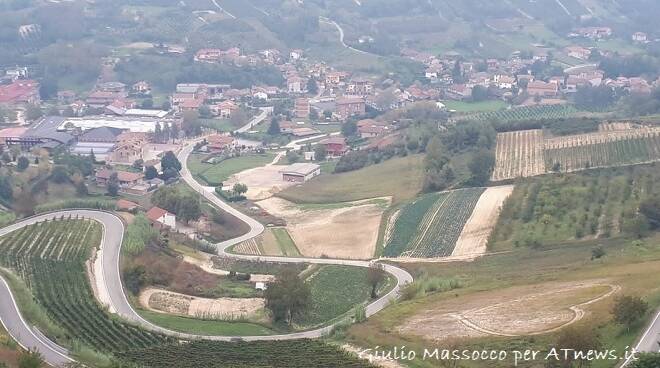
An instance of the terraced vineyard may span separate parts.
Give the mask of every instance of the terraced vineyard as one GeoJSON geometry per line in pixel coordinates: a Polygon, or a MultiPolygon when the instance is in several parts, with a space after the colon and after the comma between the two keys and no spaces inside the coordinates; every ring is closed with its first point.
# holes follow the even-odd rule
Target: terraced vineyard
{"type": "Polygon", "coordinates": [[[547,170],[557,170],[567,172],[596,167],[605,167],[640,163],[660,160],[660,130],[654,129],[631,129],[633,130],[612,131],[600,133],[578,135],[565,137],[553,138],[545,141],[545,165],[547,170]]]}
{"type": "Polygon", "coordinates": [[[63,336],[55,336],[61,342],[70,344],[75,340],[100,352],[109,353],[138,348],[144,348],[172,341],[162,336],[150,333],[136,327],[111,318],[95,300],[85,270],[85,262],[94,247],[100,245],[101,226],[92,220],[61,219],[28,226],[0,238],[0,266],[10,269],[24,281],[32,292],[37,302],[46,312],[50,318],[67,333],[63,336]]]}
{"type": "Polygon", "coordinates": [[[393,233],[383,252],[386,257],[395,257],[428,258],[450,256],[464,226],[484,190],[483,188],[469,188],[428,195],[407,206],[402,210],[395,223],[393,233]]]}
{"type": "Polygon", "coordinates": [[[538,175],[545,172],[545,166],[543,148],[543,131],[539,129],[497,133],[496,158],[496,164],[492,176],[492,181],[497,181],[521,177],[526,177],[538,175]]]}

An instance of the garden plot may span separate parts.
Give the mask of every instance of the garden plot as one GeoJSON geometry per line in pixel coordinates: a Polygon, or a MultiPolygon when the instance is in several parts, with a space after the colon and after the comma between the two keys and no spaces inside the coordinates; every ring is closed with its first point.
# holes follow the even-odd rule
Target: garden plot
{"type": "Polygon", "coordinates": [[[539,129],[500,133],[497,134],[496,155],[496,163],[492,177],[492,181],[497,181],[521,177],[526,177],[538,175],[545,172],[543,136],[543,131],[539,129]]]}
{"type": "Polygon", "coordinates": [[[513,192],[514,186],[510,185],[507,186],[491,187],[486,189],[479,199],[472,214],[464,226],[451,256],[462,257],[468,256],[475,257],[484,254],[487,246],[488,238],[496,223],[503,203],[513,192]]]}
{"type": "Polygon", "coordinates": [[[384,211],[390,203],[390,198],[375,199],[335,204],[311,205],[297,205],[282,199],[273,197],[256,203],[270,214],[285,219],[287,224],[286,228],[301,255],[308,257],[318,257],[325,256],[333,258],[358,259],[372,259],[375,250],[381,219],[384,211]]]}
{"type": "Polygon", "coordinates": [[[266,199],[288,187],[297,184],[294,182],[290,182],[283,180],[280,170],[286,167],[282,165],[268,165],[243,171],[233,175],[223,184],[226,186],[232,186],[236,183],[242,183],[248,186],[248,191],[245,196],[251,200],[261,200],[266,199]]]}
{"type": "Polygon", "coordinates": [[[176,314],[199,318],[208,318],[233,320],[239,318],[249,318],[257,316],[265,307],[265,299],[261,298],[224,298],[212,299],[195,297],[160,289],[150,288],[143,291],[139,297],[140,304],[144,307],[150,310],[162,313],[176,314]]]}
{"type": "Polygon", "coordinates": [[[510,337],[535,335],[553,332],[583,319],[589,312],[591,305],[606,300],[619,290],[618,285],[612,285],[603,280],[568,283],[551,283],[483,292],[448,299],[444,298],[430,309],[422,311],[411,317],[398,330],[404,334],[415,335],[438,341],[448,339],[490,336],[506,336],[510,337]]]}
{"type": "Polygon", "coordinates": [[[467,220],[471,215],[474,208],[485,188],[469,188],[445,192],[429,194],[404,207],[395,222],[392,234],[389,238],[384,251],[384,256],[389,257],[428,258],[445,257],[451,255],[467,220]]]}

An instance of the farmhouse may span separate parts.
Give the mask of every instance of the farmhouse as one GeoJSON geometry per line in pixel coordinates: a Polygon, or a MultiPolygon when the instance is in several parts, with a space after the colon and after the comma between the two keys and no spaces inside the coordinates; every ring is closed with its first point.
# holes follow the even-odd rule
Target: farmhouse
{"type": "Polygon", "coordinates": [[[153,226],[159,229],[169,228],[170,229],[176,229],[176,219],[175,215],[161,208],[157,207],[152,207],[146,214],[147,218],[151,221],[153,226]]]}
{"type": "Polygon", "coordinates": [[[206,146],[209,152],[220,152],[232,147],[236,143],[233,137],[226,135],[213,134],[215,135],[208,136],[206,139],[208,143],[206,146]]]}
{"type": "Polygon", "coordinates": [[[304,182],[309,180],[316,176],[320,175],[320,166],[316,164],[306,163],[295,163],[280,171],[283,180],[289,182],[304,182]]]}
{"type": "Polygon", "coordinates": [[[144,175],[141,173],[137,173],[122,171],[116,171],[105,169],[98,170],[95,175],[95,179],[98,186],[106,186],[108,183],[112,174],[116,173],[117,177],[120,187],[129,187],[137,184],[142,179],[144,175]]]}
{"type": "Polygon", "coordinates": [[[528,94],[532,96],[551,97],[556,97],[559,92],[559,87],[558,83],[554,82],[534,81],[528,82],[527,90],[528,94]]]}
{"type": "Polygon", "coordinates": [[[332,157],[338,157],[344,155],[348,151],[348,147],[346,141],[344,137],[331,137],[320,141],[319,144],[324,146],[328,155],[332,157]]]}

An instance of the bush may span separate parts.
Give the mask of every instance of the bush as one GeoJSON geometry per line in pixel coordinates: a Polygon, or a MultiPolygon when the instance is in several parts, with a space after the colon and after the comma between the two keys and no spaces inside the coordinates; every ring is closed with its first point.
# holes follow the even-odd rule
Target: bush
{"type": "Polygon", "coordinates": [[[48,203],[41,205],[36,206],[34,210],[36,213],[40,213],[59,210],[65,209],[78,208],[85,208],[105,210],[113,210],[115,207],[115,201],[111,200],[97,199],[71,199],[56,202],[48,203]]]}

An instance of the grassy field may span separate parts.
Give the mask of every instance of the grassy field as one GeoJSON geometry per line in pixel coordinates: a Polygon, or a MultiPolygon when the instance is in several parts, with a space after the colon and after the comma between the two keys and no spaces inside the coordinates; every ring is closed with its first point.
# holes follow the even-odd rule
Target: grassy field
{"type": "Polygon", "coordinates": [[[448,110],[454,110],[459,113],[467,113],[490,112],[500,110],[506,108],[507,104],[503,101],[497,100],[488,100],[490,101],[474,102],[450,101],[443,102],[448,110]]]}
{"type": "Polygon", "coordinates": [[[267,152],[266,154],[250,154],[238,157],[228,159],[216,164],[210,164],[202,162],[205,156],[196,154],[191,155],[188,160],[188,166],[192,174],[197,178],[201,179],[209,184],[223,182],[236,173],[249,169],[259,167],[267,164],[271,162],[276,155],[267,152]]]}
{"type": "MultiPolygon", "coordinates": [[[[642,296],[651,304],[652,310],[660,305],[660,290],[656,287],[660,281],[660,274],[656,271],[660,265],[660,235],[655,234],[641,242],[625,238],[596,240],[561,245],[539,250],[525,248],[502,254],[487,256],[471,262],[458,262],[438,264],[401,264],[413,273],[416,279],[422,277],[433,277],[459,280],[463,288],[441,292],[428,292],[420,297],[398,303],[369,319],[366,323],[355,325],[348,330],[348,341],[365,348],[379,345],[383,349],[405,345],[407,350],[423,351],[430,343],[422,337],[398,332],[400,327],[417,313],[434,310],[455,299],[457,304],[466,298],[478,297],[486,292],[495,293],[510,287],[527,287],[542,291],[550,283],[562,282],[579,283],[588,280],[603,280],[622,287],[621,294],[642,296]],[[591,260],[592,248],[601,245],[607,254],[599,260],[591,260]]],[[[625,327],[611,323],[611,298],[588,306],[588,313],[579,326],[595,327],[600,335],[603,346],[623,351],[624,347],[632,344],[645,324],[645,320],[638,323],[628,332],[625,327]]],[[[456,344],[455,348],[487,350],[500,349],[531,349],[546,350],[557,338],[556,332],[530,337],[485,337],[444,342],[435,340],[433,345],[456,344]]],[[[480,363],[468,362],[461,366],[466,368],[479,367],[509,368],[513,365],[511,361],[497,362],[480,363]]],[[[437,362],[418,360],[406,365],[415,368],[429,368],[437,366],[437,362]]],[[[592,365],[597,368],[614,367],[616,363],[599,361],[592,365]]],[[[526,368],[539,367],[538,362],[519,365],[526,368]]],[[[492,299],[486,298],[484,304],[492,303],[492,299]]]]}
{"type": "Polygon", "coordinates": [[[191,318],[143,310],[139,310],[139,314],[145,319],[159,326],[176,331],[187,333],[191,333],[211,336],[216,335],[240,336],[259,335],[270,335],[276,332],[264,326],[258,324],[238,321],[232,321],[210,320],[191,318]]]}
{"type": "Polygon", "coordinates": [[[295,203],[337,203],[386,196],[393,196],[393,203],[399,203],[414,198],[421,190],[423,174],[423,155],[413,155],[405,157],[393,159],[355,171],[337,174],[324,174],[303,185],[289,188],[276,195],[295,203]]]}
{"type": "Polygon", "coordinates": [[[293,257],[298,257],[301,255],[289,233],[285,228],[272,228],[271,230],[278,244],[281,251],[284,256],[293,257]]]}
{"type": "Polygon", "coordinates": [[[226,119],[199,119],[202,126],[222,132],[230,132],[236,129],[236,127],[230,123],[230,121],[226,119]]]}

